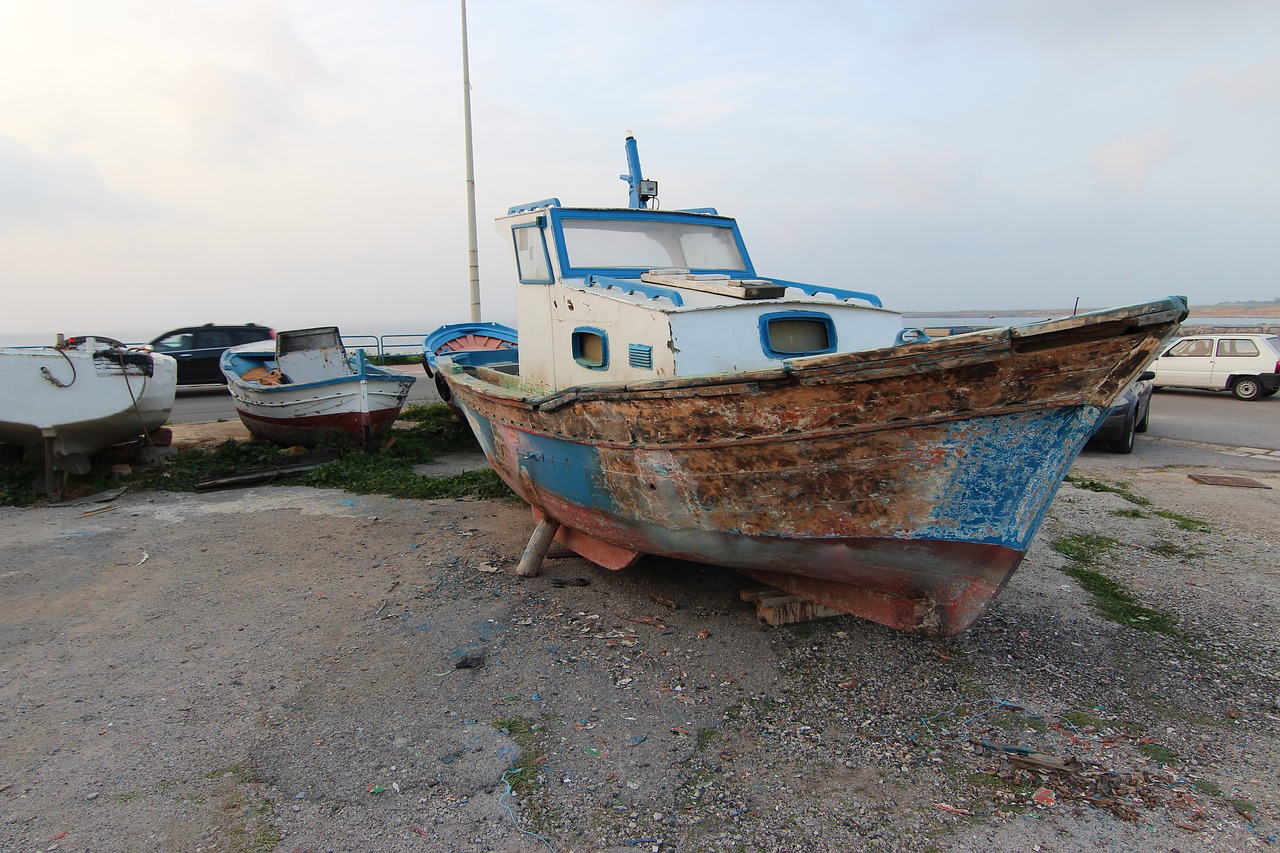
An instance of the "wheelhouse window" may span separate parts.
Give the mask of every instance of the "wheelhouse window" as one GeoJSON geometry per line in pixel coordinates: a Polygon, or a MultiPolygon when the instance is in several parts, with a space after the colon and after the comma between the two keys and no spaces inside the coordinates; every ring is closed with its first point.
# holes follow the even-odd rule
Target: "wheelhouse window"
{"type": "Polygon", "coordinates": [[[746,267],[733,228],[697,222],[635,219],[601,219],[565,218],[561,220],[565,251],[571,267],[594,269],[690,269],[745,271],[746,267]]]}
{"type": "Polygon", "coordinates": [[[605,370],[608,366],[608,346],[606,333],[599,329],[583,327],[575,330],[572,337],[572,351],[575,362],[587,368],[598,370],[605,370]]]}
{"type": "Polygon", "coordinates": [[[761,316],[760,329],[762,345],[766,354],[774,358],[788,358],[832,352],[836,346],[836,336],[833,322],[828,315],[814,312],[780,312],[761,316]]]}
{"type": "Polygon", "coordinates": [[[552,282],[549,259],[541,217],[538,222],[513,227],[513,235],[519,279],[522,283],[548,284],[552,282]]]}

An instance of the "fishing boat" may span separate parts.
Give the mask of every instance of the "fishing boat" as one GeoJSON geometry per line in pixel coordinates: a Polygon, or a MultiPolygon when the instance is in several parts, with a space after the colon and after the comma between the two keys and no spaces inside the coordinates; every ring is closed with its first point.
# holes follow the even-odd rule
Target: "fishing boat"
{"type": "Polygon", "coordinates": [[[35,484],[36,490],[57,500],[69,473],[82,474],[89,470],[91,454],[152,432],[167,422],[176,396],[176,361],[169,356],[129,348],[111,339],[86,336],[69,341],[61,336],[53,347],[0,347],[0,443],[22,446],[30,457],[44,459],[44,474],[35,484]]]}
{"type": "Polygon", "coordinates": [[[423,352],[423,367],[428,377],[435,380],[437,390],[442,400],[448,404],[451,400],[451,394],[446,383],[435,371],[437,357],[443,354],[469,350],[494,350],[515,348],[519,339],[516,329],[496,322],[472,322],[444,325],[424,337],[423,352]]]}
{"type": "Polygon", "coordinates": [[[435,363],[498,475],[532,507],[536,525],[518,571],[532,575],[553,539],[603,568],[624,569],[646,554],[725,566],[793,595],[906,631],[941,636],[962,632],[982,615],[1019,566],[1070,466],[1102,415],[1187,315],[1186,299],[1176,297],[1042,322],[934,339],[909,328],[872,293],[758,275],[735,220],[713,210],[652,210],[657,184],[642,177],[635,139],[626,138],[628,208],[568,208],[555,198],[512,207],[496,226],[516,253],[519,346],[510,349],[440,353],[435,363]]]}
{"type": "Polygon", "coordinates": [[[479,350],[510,349],[516,347],[518,340],[517,331],[512,327],[494,322],[455,323],[441,327],[424,337],[423,358],[429,376],[434,368],[437,357],[441,354],[466,350],[479,350]]]}
{"type": "Polygon", "coordinates": [[[388,430],[400,413],[415,377],[369,363],[363,348],[348,354],[337,326],[277,332],[276,340],[245,344],[227,349],[219,362],[240,419],[253,436],[285,446],[314,446],[325,438],[346,433],[364,448],[388,430]]]}

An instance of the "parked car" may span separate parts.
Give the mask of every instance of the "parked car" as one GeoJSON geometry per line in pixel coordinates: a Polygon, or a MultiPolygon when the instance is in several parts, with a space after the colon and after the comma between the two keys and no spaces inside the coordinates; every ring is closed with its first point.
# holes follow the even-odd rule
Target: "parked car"
{"type": "Polygon", "coordinates": [[[1180,387],[1220,391],[1229,390],[1240,400],[1254,400],[1275,395],[1280,388],[1280,336],[1257,334],[1218,334],[1186,336],[1167,346],[1150,367],[1155,371],[1155,388],[1180,387]]]}
{"type": "Polygon", "coordinates": [[[1126,389],[1100,421],[1089,441],[1109,444],[1110,451],[1127,455],[1134,450],[1136,433],[1144,433],[1149,429],[1150,405],[1153,389],[1152,380],[1155,374],[1151,371],[1143,371],[1126,389]]]}
{"type": "Polygon", "coordinates": [[[256,324],[232,325],[207,325],[187,327],[169,331],[150,342],[149,349],[174,357],[178,364],[177,385],[225,384],[226,380],[219,367],[219,361],[223,352],[230,347],[275,338],[275,330],[256,324]]]}

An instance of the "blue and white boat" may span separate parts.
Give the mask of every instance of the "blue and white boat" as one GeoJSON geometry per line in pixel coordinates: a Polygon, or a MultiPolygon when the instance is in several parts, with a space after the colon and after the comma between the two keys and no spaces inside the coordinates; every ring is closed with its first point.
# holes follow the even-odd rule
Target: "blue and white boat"
{"type": "Polygon", "coordinates": [[[520,571],[531,574],[552,538],[603,567],[622,570],[649,554],[732,567],[772,587],[900,629],[939,636],[963,631],[983,613],[1021,562],[1070,466],[1097,422],[1188,313],[1181,296],[1027,325],[932,339],[908,329],[874,294],[760,275],[734,219],[712,210],[650,210],[657,184],[642,178],[635,140],[627,138],[629,207],[608,209],[566,207],[555,198],[512,207],[497,225],[516,255],[519,346],[510,349],[437,353],[435,365],[499,475],[531,505],[537,524],[520,571]]]}
{"type": "Polygon", "coordinates": [[[279,332],[274,340],[241,345],[225,350],[219,363],[241,421],[254,436],[285,446],[314,446],[327,437],[346,433],[364,448],[392,427],[415,380],[413,376],[369,363],[362,348],[348,354],[336,326],[279,332]]]}

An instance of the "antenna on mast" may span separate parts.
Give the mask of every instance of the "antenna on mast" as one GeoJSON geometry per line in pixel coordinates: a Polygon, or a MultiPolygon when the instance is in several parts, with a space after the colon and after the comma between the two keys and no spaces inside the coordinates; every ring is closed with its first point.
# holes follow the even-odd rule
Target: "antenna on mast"
{"type": "Polygon", "coordinates": [[[469,67],[467,35],[466,0],[461,0],[463,86],[464,92],[464,127],[468,217],[469,276],[470,286],[470,317],[473,322],[481,322],[475,191],[472,136],[469,67]]]}

